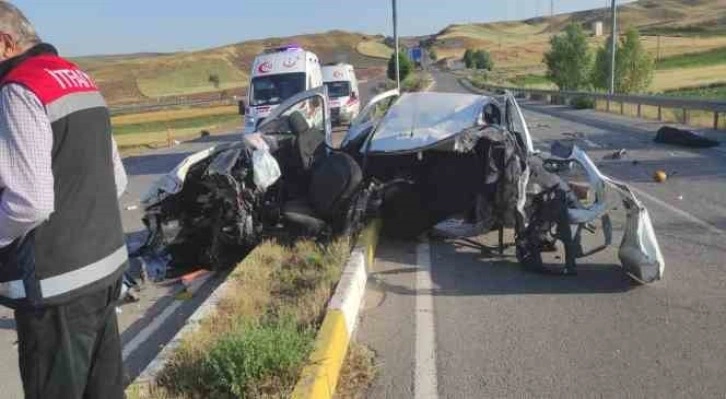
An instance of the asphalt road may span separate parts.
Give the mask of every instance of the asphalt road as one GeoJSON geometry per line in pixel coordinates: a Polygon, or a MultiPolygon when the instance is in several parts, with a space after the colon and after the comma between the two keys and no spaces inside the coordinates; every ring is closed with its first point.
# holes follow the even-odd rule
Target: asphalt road
{"type": "MultiPolygon", "coordinates": [[[[726,395],[726,340],[726,276],[723,259],[726,255],[726,152],[722,149],[693,150],[652,143],[658,123],[593,112],[525,102],[521,104],[538,148],[545,148],[554,140],[572,137],[562,133],[580,133],[577,140],[604,172],[631,184],[649,209],[666,262],[665,280],[646,286],[635,286],[619,269],[615,247],[579,263],[579,275],[570,277],[536,275],[521,271],[510,250],[502,258],[485,252],[478,246],[461,240],[382,241],[369,285],[357,338],[377,352],[380,371],[368,398],[457,398],[548,397],[557,398],[609,397],[721,397],[726,395]],[[672,175],[663,185],[652,181],[652,173],[661,167],[672,175]],[[628,152],[622,160],[603,160],[603,156],[624,147],[628,152]]],[[[464,92],[452,76],[435,72],[436,91],[464,92]]],[[[615,216],[615,244],[619,243],[623,218],[615,216]]],[[[493,246],[496,236],[480,236],[474,241],[493,246]]]]}
{"type": "MultiPolygon", "coordinates": [[[[118,315],[122,341],[124,346],[124,357],[128,380],[137,376],[183,325],[185,321],[222,280],[222,276],[212,276],[198,290],[191,300],[178,300],[174,297],[182,287],[180,285],[162,286],[149,283],[144,285],[140,294],[141,301],[120,306],[118,315]]],[[[239,131],[227,134],[217,135],[182,143],[173,147],[151,151],[142,155],[128,157],[123,160],[129,179],[127,190],[120,199],[123,226],[130,248],[138,244],[144,237],[140,199],[151,184],[164,174],[168,172],[187,156],[216,144],[237,140],[241,137],[239,131]]],[[[7,399],[23,398],[23,393],[17,363],[17,339],[13,314],[9,309],[0,307],[0,384],[2,391],[0,398],[7,399]]],[[[372,91],[377,81],[360,82],[361,101],[363,105],[374,95],[372,91]]],[[[337,128],[334,132],[334,141],[339,142],[342,138],[342,130],[337,128]]]]}

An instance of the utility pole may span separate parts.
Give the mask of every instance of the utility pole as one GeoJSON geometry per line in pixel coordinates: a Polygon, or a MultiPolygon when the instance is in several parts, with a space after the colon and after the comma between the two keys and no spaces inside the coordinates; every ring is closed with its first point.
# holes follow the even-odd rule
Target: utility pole
{"type": "Polygon", "coordinates": [[[660,34],[658,35],[657,36],[657,42],[656,61],[656,65],[660,60],[660,52],[661,42],[661,38],[660,34]]]}
{"type": "Polygon", "coordinates": [[[397,87],[400,91],[400,83],[399,60],[399,45],[397,27],[397,0],[392,0],[393,18],[393,27],[395,47],[395,59],[396,77],[397,87]]]}
{"type": "Polygon", "coordinates": [[[617,27],[616,4],[616,0],[612,0],[611,11],[611,52],[610,75],[610,81],[609,94],[614,94],[615,86],[615,75],[616,51],[617,27]]]}

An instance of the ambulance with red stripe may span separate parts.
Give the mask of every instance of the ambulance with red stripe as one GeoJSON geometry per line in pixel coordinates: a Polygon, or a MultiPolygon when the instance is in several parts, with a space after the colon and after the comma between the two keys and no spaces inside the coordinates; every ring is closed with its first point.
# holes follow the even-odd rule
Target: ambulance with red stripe
{"type": "MultiPolygon", "coordinates": [[[[323,85],[321,66],[317,55],[296,45],[289,45],[265,50],[254,59],[251,70],[251,77],[245,111],[244,133],[254,132],[259,125],[281,102],[298,93],[318,87],[323,85]]],[[[300,110],[311,116],[315,113],[311,110],[300,110]]]]}
{"type": "Polygon", "coordinates": [[[323,81],[328,90],[328,96],[330,100],[330,110],[332,123],[337,125],[348,124],[357,116],[360,110],[360,95],[357,80],[353,65],[342,63],[326,64],[322,69],[323,81]]]}

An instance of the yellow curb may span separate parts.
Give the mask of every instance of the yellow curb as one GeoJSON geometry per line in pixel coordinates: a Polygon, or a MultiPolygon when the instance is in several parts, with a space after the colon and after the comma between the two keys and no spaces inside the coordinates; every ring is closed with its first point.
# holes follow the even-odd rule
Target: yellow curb
{"type": "Polygon", "coordinates": [[[291,396],[293,398],[331,398],[335,391],[340,371],[342,367],[349,341],[345,319],[342,311],[336,310],[327,312],[316,341],[316,346],[309,360],[309,365],[305,367],[299,380],[291,396]]]}
{"type": "MultiPolygon", "coordinates": [[[[291,396],[296,399],[328,399],[333,398],[350,340],[350,335],[346,324],[346,316],[342,310],[328,308],[316,340],[315,348],[307,364],[304,368],[291,396]]],[[[381,219],[376,219],[367,226],[361,233],[354,250],[364,250],[365,267],[366,271],[370,270],[374,261],[377,244],[382,223],[381,219]]]]}

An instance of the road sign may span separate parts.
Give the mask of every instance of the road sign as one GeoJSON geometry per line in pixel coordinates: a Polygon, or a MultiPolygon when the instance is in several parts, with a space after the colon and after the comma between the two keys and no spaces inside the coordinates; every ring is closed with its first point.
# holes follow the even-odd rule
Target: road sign
{"type": "Polygon", "coordinates": [[[423,54],[423,49],[420,47],[414,47],[409,49],[409,58],[415,62],[420,64],[422,62],[423,54]]]}

